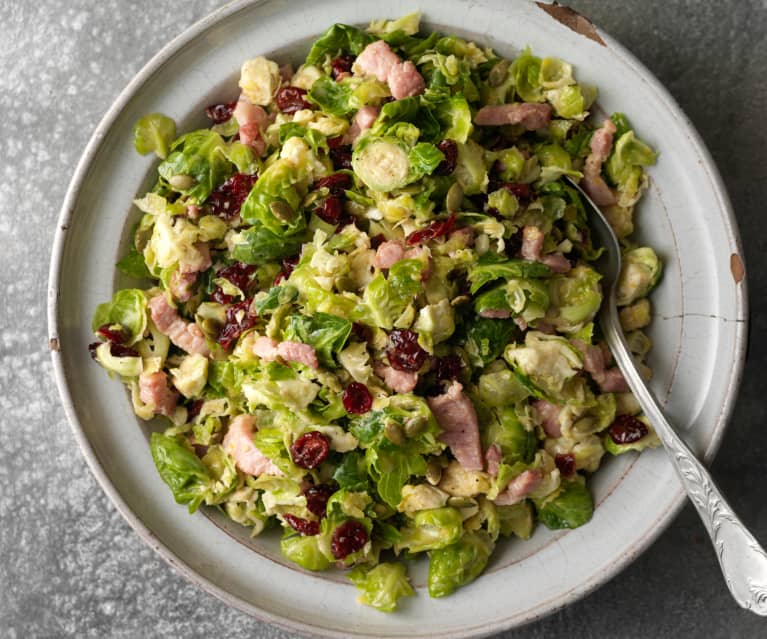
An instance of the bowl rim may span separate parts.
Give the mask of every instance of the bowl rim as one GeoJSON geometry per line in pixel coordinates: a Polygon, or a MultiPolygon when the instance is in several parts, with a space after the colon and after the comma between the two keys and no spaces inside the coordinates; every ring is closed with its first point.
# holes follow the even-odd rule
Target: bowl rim
{"type": "MultiPolygon", "coordinates": [[[[168,42],[140,69],[112,103],[93,132],[75,168],[57,220],[49,272],[47,300],[49,343],[55,381],[66,416],[76,441],[93,475],[114,506],[139,537],[185,578],[221,601],[246,614],[284,629],[316,637],[345,637],[373,638],[381,635],[353,631],[339,632],[279,616],[226,591],[198,573],[158,539],[125,502],[102,466],[78,418],[68,387],[59,347],[59,291],[67,233],[81,191],[88,177],[90,167],[107,133],[128,103],[166,62],[185,46],[220,21],[249,7],[270,3],[275,0],[233,0],[198,20],[168,42]]],[[[744,264],[742,244],[732,205],[717,167],[698,131],[669,92],[648,68],[628,50],[597,25],[573,10],[563,7],[593,26],[615,56],[621,57],[647,81],[648,87],[677,119],[688,135],[691,145],[702,160],[703,168],[709,175],[730,244],[737,249],[735,256],[744,264]]],[[[685,490],[679,484],[672,504],[658,515],[652,532],[636,543],[630,552],[615,558],[605,570],[598,575],[574,587],[555,602],[543,602],[515,619],[494,622],[470,636],[481,637],[534,622],[559,610],[592,592],[623,570],[665,531],[686,502],[685,490]]],[[[734,361],[729,383],[707,448],[703,454],[703,463],[709,466],[719,448],[736,402],[745,363],[749,323],[746,272],[737,283],[736,306],[737,323],[733,347],[734,361]]],[[[459,630],[442,635],[447,639],[467,636],[459,630]]],[[[547,3],[524,0],[527,4],[541,6],[547,3]]]]}

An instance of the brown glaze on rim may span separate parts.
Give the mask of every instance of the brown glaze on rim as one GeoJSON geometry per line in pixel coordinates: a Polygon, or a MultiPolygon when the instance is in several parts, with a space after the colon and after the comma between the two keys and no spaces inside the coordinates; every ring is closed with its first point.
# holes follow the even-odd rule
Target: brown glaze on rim
{"type": "Polygon", "coordinates": [[[743,280],[745,276],[745,268],[743,262],[741,258],[737,253],[733,253],[730,257],[730,271],[736,284],[740,284],[743,280]]]}
{"type": "Polygon", "coordinates": [[[535,2],[537,6],[553,18],[571,30],[603,46],[607,46],[599,34],[594,24],[587,18],[568,6],[561,5],[556,1],[550,4],[542,2],[535,2]]]}

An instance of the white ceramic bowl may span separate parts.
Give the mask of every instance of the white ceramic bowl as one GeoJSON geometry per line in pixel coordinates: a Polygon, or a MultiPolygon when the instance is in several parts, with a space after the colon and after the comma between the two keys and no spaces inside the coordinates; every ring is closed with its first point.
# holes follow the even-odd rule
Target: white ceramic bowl
{"type": "MultiPolygon", "coordinates": [[[[685,496],[662,450],[609,460],[591,482],[597,505],[592,522],[572,532],[552,532],[540,527],[530,541],[501,543],[482,578],[447,599],[428,598],[423,564],[413,570],[417,594],[391,616],[357,605],[355,589],[338,573],[316,575],[302,571],[281,559],[275,536],[250,540],[245,529],[211,513],[190,516],[176,504],[154,469],[147,446],[148,432],[159,425],[139,422],[122,387],[89,361],[90,319],[95,306],[124,284],[113,265],[125,249],[134,216],[130,202],[151,185],[155,162],[132,151],[131,125],[143,114],[159,110],[175,118],[183,132],[204,123],[203,106],[235,98],[240,62],[257,54],[299,62],[313,39],[333,22],[365,24],[373,17],[395,17],[414,10],[415,3],[393,0],[384,5],[346,0],[325,3],[278,0],[263,2],[234,2],[197,24],[162,50],[125,89],[98,127],[76,171],[62,211],[51,266],[49,317],[54,366],[64,406],[83,452],[101,485],[139,535],[188,578],[237,608],[271,622],[305,632],[341,637],[461,637],[487,634],[529,622],[571,602],[606,581],[644,550],[673,518],[685,496]]],[[[599,105],[604,112],[625,111],[641,137],[661,152],[658,164],[651,169],[652,186],[638,213],[639,236],[660,251],[666,263],[664,281],[653,297],[653,388],[694,450],[711,460],[732,408],[743,363],[746,332],[746,300],[738,235],[729,202],[713,162],[684,114],[655,78],[626,49],[576,15],[559,8],[556,17],[531,2],[419,0],[427,28],[464,35],[510,56],[529,43],[536,53],[562,57],[575,65],[578,79],[600,86],[599,105]]]]}

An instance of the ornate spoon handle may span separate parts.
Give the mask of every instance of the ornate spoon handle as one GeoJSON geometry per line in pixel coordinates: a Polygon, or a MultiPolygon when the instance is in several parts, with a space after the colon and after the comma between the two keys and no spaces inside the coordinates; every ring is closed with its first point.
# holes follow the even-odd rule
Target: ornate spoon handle
{"type": "Polygon", "coordinates": [[[715,484],[708,472],[678,435],[666,419],[653,395],[640,376],[620,330],[615,307],[602,311],[602,323],[608,344],[629,385],[645,414],[653,425],[672,461],[713,542],[719,562],[729,590],[739,605],[760,615],[767,616],[767,554],[738,518],[715,484]]]}

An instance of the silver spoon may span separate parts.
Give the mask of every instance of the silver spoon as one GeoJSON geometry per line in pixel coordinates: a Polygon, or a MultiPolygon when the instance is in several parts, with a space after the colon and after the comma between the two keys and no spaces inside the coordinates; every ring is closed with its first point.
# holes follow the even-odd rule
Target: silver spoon
{"type": "Polygon", "coordinates": [[[609,224],[599,208],[572,179],[565,177],[569,184],[578,190],[587,206],[591,208],[590,226],[597,244],[605,249],[599,265],[607,298],[601,309],[599,319],[605,339],[617,363],[642,410],[654,427],[703,522],[714,545],[719,562],[729,590],[740,606],[762,616],[767,616],[767,555],[764,550],[735,514],[715,484],[708,472],[675,431],[665,417],[656,399],[640,375],[624,338],[617,314],[616,293],[621,266],[621,252],[619,243],[609,224]]]}

